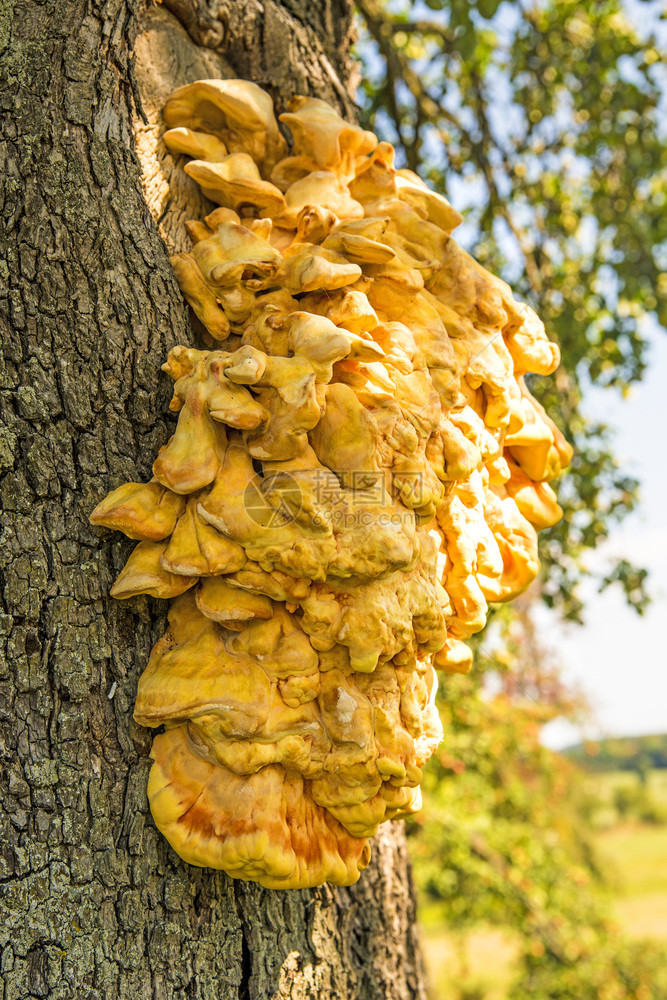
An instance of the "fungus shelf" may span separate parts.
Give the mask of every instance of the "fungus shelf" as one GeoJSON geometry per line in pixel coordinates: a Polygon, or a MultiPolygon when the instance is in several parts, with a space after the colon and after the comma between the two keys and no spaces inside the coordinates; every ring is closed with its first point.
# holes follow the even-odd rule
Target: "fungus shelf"
{"type": "Polygon", "coordinates": [[[163,368],[174,382],[175,433],[155,459],[152,482],[121,485],[96,507],[90,520],[139,540],[111,593],[121,599],[143,594],[170,599],[169,630],[157,645],[140,680],[135,717],[141,725],[166,728],[154,741],[148,791],[155,822],[183,859],[278,889],[354,883],[370,858],[368,841],[381,822],[419,809],[421,770],[442,739],[434,669],[464,673],[472,662],[466,639],[484,627],[489,603],[512,600],[538,572],[536,530],[555,524],[562,514],[549,483],[569,461],[572,450],[524,385],[526,372],[549,375],[560,359],[536,314],[451,239],[461,215],[410,171],[394,169],[394,150],[314,98],[296,97],[281,119],[293,136],[288,152],[268,95],[251,82],[198,81],[175,91],[163,111],[170,152],[191,157],[184,170],[218,208],[187,225],[194,248],[171,259],[183,294],[204,330],[204,350],[175,347],[163,368]]]}

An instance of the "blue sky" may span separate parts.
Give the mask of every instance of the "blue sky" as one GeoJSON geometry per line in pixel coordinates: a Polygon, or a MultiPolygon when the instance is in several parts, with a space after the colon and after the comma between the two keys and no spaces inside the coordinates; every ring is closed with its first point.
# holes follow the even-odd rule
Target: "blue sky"
{"type": "MultiPolygon", "coordinates": [[[[585,626],[564,626],[545,610],[538,613],[549,641],[558,654],[566,678],[582,687],[588,694],[595,710],[595,718],[585,730],[586,736],[625,735],[667,731],[667,334],[655,326],[650,329],[651,350],[645,379],[633,387],[628,399],[622,401],[616,393],[599,390],[588,393],[587,411],[617,427],[617,455],[627,469],[641,481],[642,502],[639,511],[614,530],[603,548],[587,557],[591,566],[623,557],[650,570],[649,588],[654,601],[643,618],[627,607],[618,588],[611,588],[600,596],[592,585],[586,588],[585,626]]],[[[545,728],[545,743],[557,748],[579,739],[579,732],[558,721],[545,728]]]]}

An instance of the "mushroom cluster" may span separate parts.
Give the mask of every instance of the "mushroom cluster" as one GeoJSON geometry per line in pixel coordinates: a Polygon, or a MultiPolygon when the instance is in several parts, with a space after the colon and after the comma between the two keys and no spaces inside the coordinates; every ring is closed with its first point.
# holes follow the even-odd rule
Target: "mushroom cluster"
{"type": "Polygon", "coordinates": [[[153,743],[149,796],[155,822],[182,858],[278,889],[353,883],[369,860],[368,840],[382,822],[418,809],[422,768],[441,740],[434,669],[465,673],[472,659],[465,640],[484,626],[489,602],[511,601],[537,573],[536,529],[555,524],[562,514],[549,483],[568,462],[572,450],[524,384],[524,373],[553,373],[560,358],[537,316],[450,238],[462,216],[410,171],[394,168],[394,149],[317,99],[296,96],[281,119],[293,137],[288,151],[268,95],[251,82],[208,80],[176,90],[164,109],[166,147],[191,158],[184,168],[217,207],[204,219],[187,223],[194,249],[171,260],[206,349],[174,348],[164,368],[174,381],[175,433],[156,458],[151,482],[123,484],[98,505],[90,520],[139,540],[111,593],[119,599],[144,594],[172,600],[168,628],[140,680],[135,717],[141,725],[165,728],[153,743]]]}

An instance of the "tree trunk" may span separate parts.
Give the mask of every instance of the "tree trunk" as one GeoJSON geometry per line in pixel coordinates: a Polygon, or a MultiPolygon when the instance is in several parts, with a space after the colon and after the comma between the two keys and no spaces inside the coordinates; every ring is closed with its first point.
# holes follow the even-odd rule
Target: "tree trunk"
{"type": "Polygon", "coordinates": [[[150,478],[152,458],[171,433],[166,407],[172,390],[159,369],[170,347],[193,339],[187,315],[168,261],[169,250],[184,248],[184,219],[203,215],[198,193],[159,145],[159,110],[166,95],[182,83],[205,76],[245,76],[268,88],[280,108],[294,90],[326,97],[351,114],[349,60],[352,7],[346,0],[229,0],[197,7],[188,0],[140,11],[134,0],[15,0],[0,10],[0,56],[3,110],[2,229],[4,236],[3,360],[0,375],[0,486],[4,511],[0,560],[3,605],[0,610],[2,735],[1,964],[0,1000],[24,998],[289,998],[422,998],[424,992],[407,858],[401,824],[386,824],[373,844],[373,861],[354,888],[272,892],[180,861],[152,824],[145,793],[151,735],[131,720],[138,677],[164,627],[164,604],[151,601],[114,602],[106,595],[132,544],[88,525],[87,515],[107,491],[128,480],[150,478]]]}

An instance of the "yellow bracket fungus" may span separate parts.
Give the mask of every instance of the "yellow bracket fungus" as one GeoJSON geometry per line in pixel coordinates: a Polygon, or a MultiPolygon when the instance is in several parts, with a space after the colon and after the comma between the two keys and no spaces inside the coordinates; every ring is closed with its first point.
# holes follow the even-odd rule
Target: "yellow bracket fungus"
{"type": "Polygon", "coordinates": [[[123,484],[97,506],[90,519],[139,541],[111,593],[120,599],[143,593],[171,600],[168,632],[156,646],[140,681],[135,716],[140,725],[165,728],[154,740],[148,793],[156,824],[183,859],[276,889],[353,883],[370,858],[368,841],[381,822],[419,809],[422,768],[441,741],[434,668],[451,673],[468,671],[472,657],[465,640],[484,627],[489,603],[509,601],[528,586],[538,571],[536,532],[562,516],[549,482],[569,463],[571,448],[525,387],[525,373],[552,374],[560,357],[535,313],[456,244],[450,234],[462,217],[412,172],[394,169],[394,150],[314,98],[296,97],[281,120],[293,136],[289,153],[266,93],[244,81],[197,81],[175,92],[165,106],[165,143],[173,154],[190,156],[184,170],[218,207],[204,219],[187,223],[194,249],[172,258],[179,285],[205,333],[202,350],[175,347],[163,368],[174,381],[175,433],[155,458],[152,482],[123,484]]]}

